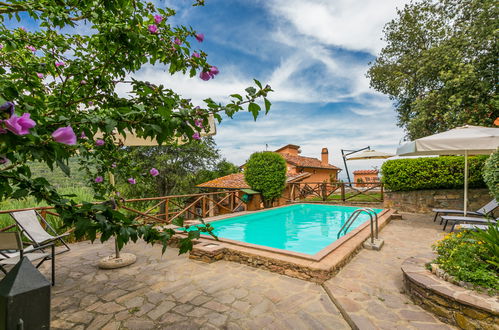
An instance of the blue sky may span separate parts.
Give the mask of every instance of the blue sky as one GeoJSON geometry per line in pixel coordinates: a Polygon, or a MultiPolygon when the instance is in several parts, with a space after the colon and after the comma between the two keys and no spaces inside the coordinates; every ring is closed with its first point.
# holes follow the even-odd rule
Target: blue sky
{"type": "MultiPolygon", "coordinates": [[[[155,0],[158,7],[174,7],[178,13],[169,23],[189,25],[206,36],[203,43],[192,42],[193,46],[209,53],[209,63],[220,68],[220,74],[213,80],[205,81],[180,75],[171,76],[160,67],[144,67],[135,77],[168,86],[200,105],[206,96],[223,103],[231,93],[243,93],[244,89],[252,84],[252,78],[271,85],[275,92],[268,95],[273,104],[270,114],[260,117],[255,123],[250,113],[239,113],[232,120],[227,118],[219,125],[215,139],[224,157],[237,164],[242,164],[253,151],[274,150],[286,144],[300,144],[303,156],[320,157],[321,148],[328,147],[331,164],[344,168],[339,149],[358,149],[368,145],[377,150],[393,153],[404,137],[404,131],[396,125],[396,114],[389,98],[369,88],[369,82],[365,75],[369,65],[384,44],[381,40],[383,25],[396,16],[396,8],[405,5],[406,0],[238,0],[206,0],[205,7],[191,7],[190,0],[174,1],[155,0]]],[[[380,161],[349,161],[349,170],[366,169],[380,165],[380,161]]]]}
{"type": "MultiPolygon", "coordinates": [[[[188,1],[171,2],[178,12],[175,22],[190,25],[196,30],[205,34],[205,41],[199,46],[209,54],[210,63],[219,67],[221,72],[216,78],[207,82],[179,77],[167,77],[163,74],[157,75],[174,83],[184,96],[199,100],[208,95],[223,102],[230,93],[242,91],[255,78],[272,86],[275,91],[269,97],[273,104],[271,112],[254,122],[249,113],[239,113],[233,120],[227,119],[220,124],[215,139],[223,154],[229,160],[241,165],[253,151],[273,150],[290,143],[300,145],[304,156],[319,157],[322,146],[329,148],[331,164],[344,168],[339,149],[355,149],[370,146],[377,150],[394,153],[404,135],[403,130],[396,126],[396,114],[389,99],[369,88],[369,81],[365,76],[369,62],[373,60],[384,44],[381,40],[383,25],[395,16],[397,7],[401,7],[408,1],[380,0],[355,0],[307,1],[303,0],[243,1],[208,0],[205,7],[188,7],[188,1]]],[[[381,161],[349,161],[349,170],[366,169],[380,165],[381,161]]],[[[158,5],[168,5],[168,1],[157,1],[158,5]]],[[[151,77],[152,70],[146,73],[151,77]]]]}

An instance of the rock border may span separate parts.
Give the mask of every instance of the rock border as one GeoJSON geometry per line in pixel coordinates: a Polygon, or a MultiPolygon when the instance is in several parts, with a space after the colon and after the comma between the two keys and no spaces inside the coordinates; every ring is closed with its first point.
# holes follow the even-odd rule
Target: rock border
{"type": "Polygon", "coordinates": [[[499,300],[497,296],[490,296],[458,286],[443,279],[435,275],[424,266],[436,257],[433,253],[409,258],[404,261],[401,268],[403,273],[404,281],[406,292],[416,304],[431,312],[444,322],[457,326],[463,329],[499,329],[499,300]]]}

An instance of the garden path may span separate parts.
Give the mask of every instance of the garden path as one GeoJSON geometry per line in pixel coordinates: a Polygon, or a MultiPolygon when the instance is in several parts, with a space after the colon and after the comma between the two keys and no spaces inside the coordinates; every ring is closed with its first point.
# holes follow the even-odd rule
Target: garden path
{"type": "Polygon", "coordinates": [[[413,303],[408,296],[404,294],[403,280],[401,266],[404,260],[409,257],[431,252],[431,245],[445,235],[438,223],[434,223],[431,216],[406,213],[402,213],[404,220],[392,220],[380,233],[380,237],[386,242],[380,251],[363,250],[350,261],[335,277],[324,283],[325,287],[357,326],[362,329],[453,329],[448,325],[443,323],[430,313],[413,303]]]}

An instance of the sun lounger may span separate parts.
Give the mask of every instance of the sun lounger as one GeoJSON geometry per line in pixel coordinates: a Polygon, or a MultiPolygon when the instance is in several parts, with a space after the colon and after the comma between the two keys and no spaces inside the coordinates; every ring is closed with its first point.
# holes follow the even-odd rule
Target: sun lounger
{"type": "Polygon", "coordinates": [[[496,223],[497,219],[496,220],[484,218],[473,217],[451,216],[442,216],[442,220],[446,222],[445,223],[443,228],[444,232],[449,222],[453,222],[451,229],[451,231],[453,231],[456,224],[465,223],[477,224],[481,224],[496,223]]]}
{"type": "MultiPolygon", "coordinates": [[[[498,202],[494,199],[481,208],[475,211],[467,211],[467,215],[480,216],[486,216],[492,213],[495,209],[499,207],[498,202]]],[[[435,212],[434,222],[435,222],[438,216],[443,214],[450,215],[464,215],[464,211],[462,210],[448,209],[434,209],[431,211],[435,212]]],[[[440,224],[442,224],[443,220],[442,221],[441,219],[440,224]]]]}
{"type": "Polygon", "coordinates": [[[455,231],[456,229],[461,230],[486,230],[490,227],[488,225],[476,224],[459,224],[454,227],[455,231]]]}
{"type": "Polygon", "coordinates": [[[38,261],[37,268],[46,260],[51,260],[51,274],[52,286],[55,286],[55,248],[54,243],[52,243],[36,247],[31,245],[24,249],[18,232],[0,232],[0,270],[6,274],[7,270],[3,267],[16,265],[23,257],[27,257],[30,262],[38,261]],[[49,253],[43,252],[43,249],[49,248],[50,246],[51,252],[49,253]]]}
{"type": "Polygon", "coordinates": [[[34,210],[28,210],[26,211],[11,212],[10,214],[18,226],[25,237],[36,247],[52,242],[59,241],[67,248],[63,252],[70,251],[69,247],[62,238],[70,234],[69,232],[59,235],[57,233],[43,217],[34,210]],[[46,229],[43,228],[40,223],[39,219],[45,224],[46,229]],[[54,235],[50,234],[45,230],[49,229],[54,235]]]}

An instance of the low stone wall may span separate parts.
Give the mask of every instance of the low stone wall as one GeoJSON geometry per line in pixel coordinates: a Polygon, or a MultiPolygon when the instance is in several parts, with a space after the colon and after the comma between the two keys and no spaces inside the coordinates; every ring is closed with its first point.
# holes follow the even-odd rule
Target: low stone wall
{"type": "Polygon", "coordinates": [[[413,300],[417,304],[436,315],[440,319],[445,322],[457,326],[462,329],[499,329],[499,303],[497,296],[493,297],[455,285],[436,276],[426,269],[425,265],[435,257],[434,255],[423,255],[425,256],[412,257],[404,261],[402,268],[406,292],[413,300]]]}
{"type": "MultiPolygon", "coordinates": [[[[384,208],[392,208],[402,212],[423,213],[429,213],[434,208],[457,209],[463,209],[464,189],[443,189],[441,190],[428,190],[406,191],[399,191],[395,192],[385,191],[384,196],[384,208]]],[[[468,194],[469,205],[468,210],[476,210],[489,202],[492,198],[487,189],[469,189],[468,194]]]]}
{"type": "Polygon", "coordinates": [[[190,259],[198,260],[209,263],[220,260],[224,260],[236,262],[277,273],[282,274],[301,279],[319,283],[323,283],[334,275],[335,269],[315,269],[308,267],[285,261],[254,254],[239,250],[222,247],[214,244],[208,243],[207,245],[203,244],[197,245],[190,253],[190,259]]]}

